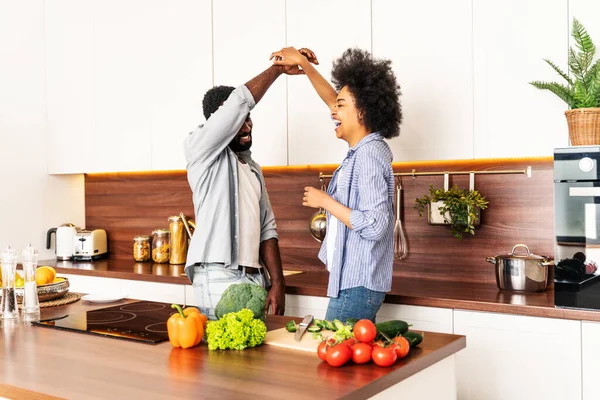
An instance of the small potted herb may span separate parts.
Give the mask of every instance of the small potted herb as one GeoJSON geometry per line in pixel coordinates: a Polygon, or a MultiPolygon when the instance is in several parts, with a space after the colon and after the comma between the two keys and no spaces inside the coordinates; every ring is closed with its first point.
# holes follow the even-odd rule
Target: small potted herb
{"type": "Polygon", "coordinates": [[[462,240],[462,233],[469,233],[474,235],[475,226],[479,219],[480,210],[487,208],[488,203],[482,195],[478,191],[474,190],[459,189],[456,184],[447,190],[443,189],[434,189],[432,184],[428,194],[416,199],[414,208],[417,209],[421,218],[427,209],[428,215],[429,224],[439,224],[450,225],[451,231],[454,236],[462,240]]]}

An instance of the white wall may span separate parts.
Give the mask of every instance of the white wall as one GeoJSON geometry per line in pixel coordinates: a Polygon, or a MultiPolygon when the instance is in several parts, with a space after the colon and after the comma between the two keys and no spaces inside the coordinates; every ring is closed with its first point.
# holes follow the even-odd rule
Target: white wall
{"type": "Polygon", "coordinates": [[[44,37],[44,0],[32,0],[21,2],[0,0],[0,132],[0,250],[9,245],[19,251],[29,243],[38,248],[42,259],[52,257],[53,251],[45,250],[45,233],[47,229],[68,221],[78,224],[84,224],[83,175],[48,176],[47,171],[44,37]]]}

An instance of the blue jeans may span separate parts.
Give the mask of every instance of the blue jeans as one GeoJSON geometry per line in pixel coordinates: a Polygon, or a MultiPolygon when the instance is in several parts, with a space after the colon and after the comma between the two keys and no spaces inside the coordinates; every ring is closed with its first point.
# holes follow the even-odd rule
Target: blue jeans
{"type": "Polygon", "coordinates": [[[325,319],[331,321],[335,319],[345,322],[347,318],[364,319],[368,319],[375,323],[375,318],[385,298],[385,292],[381,292],[370,290],[364,287],[357,287],[349,289],[341,290],[337,298],[330,298],[325,319]]]}

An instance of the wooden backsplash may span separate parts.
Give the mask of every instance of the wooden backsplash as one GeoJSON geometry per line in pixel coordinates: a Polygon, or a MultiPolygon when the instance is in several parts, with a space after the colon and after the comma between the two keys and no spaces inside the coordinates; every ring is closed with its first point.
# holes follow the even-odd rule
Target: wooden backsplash
{"type": "MultiPolygon", "coordinates": [[[[408,243],[408,257],[394,264],[395,275],[440,279],[485,282],[495,282],[494,266],[485,261],[485,257],[508,253],[516,243],[526,243],[533,253],[552,256],[553,252],[553,166],[551,158],[523,158],[400,163],[393,164],[395,172],[454,171],[476,171],[532,168],[532,178],[519,174],[476,174],[475,186],[490,203],[488,209],[482,211],[481,224],[477,228],[474,236],[466,235],[460,240],[453,237],[448,227],[427,225],[426,217],[420,219],[414,207],[414,199],[428,193],[429,185],[443,188],[443,176],[403,177],[403,223],[408,243]]],[[[168,216],[183,213],[193,217],[193,205],[185,171],[161,172],[94,174],[85,176],[86,228],[105,228],[108,235],[110,257],[118,259],[131,259],[132,237],[139,234],[150,234],[155,228],[168,227],[168,216]]],[[[331,173],[336,166],[324,166],[264,168],[264,175],[277,222],[284,268],[298,270],[323,270],[323,266],[317,257],[320,244],[313,239],[308,230],[308,221],[314,210],[300,205],[304,186],[319,186],[319,172],[331,173]]],[[[452,175],[449,184],[457,184],[462,188],[468,188],[468,175],[452,175]]],[[[201,221],[196,221],[198,229],[203,229],[201,221]]]]}

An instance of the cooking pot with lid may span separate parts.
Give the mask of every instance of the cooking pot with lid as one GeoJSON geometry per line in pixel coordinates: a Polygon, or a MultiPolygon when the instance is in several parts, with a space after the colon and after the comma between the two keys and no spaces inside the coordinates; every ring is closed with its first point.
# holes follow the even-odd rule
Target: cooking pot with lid
{"type": "Polygon", "coordinates": [[[548,257],[533,254],[525,244],[516,244],[510,253],[493,257],[487,257],[486,260],[496,266],[496,280],[498,289],[522,292],[538,292],[543,291],[547,288],[548,270],[548,266],[553,265],[553,261],[549,260],[548,257]],[[526,252],[516,254],[515,251],[519,247],[524,248],[526,252]]]}

